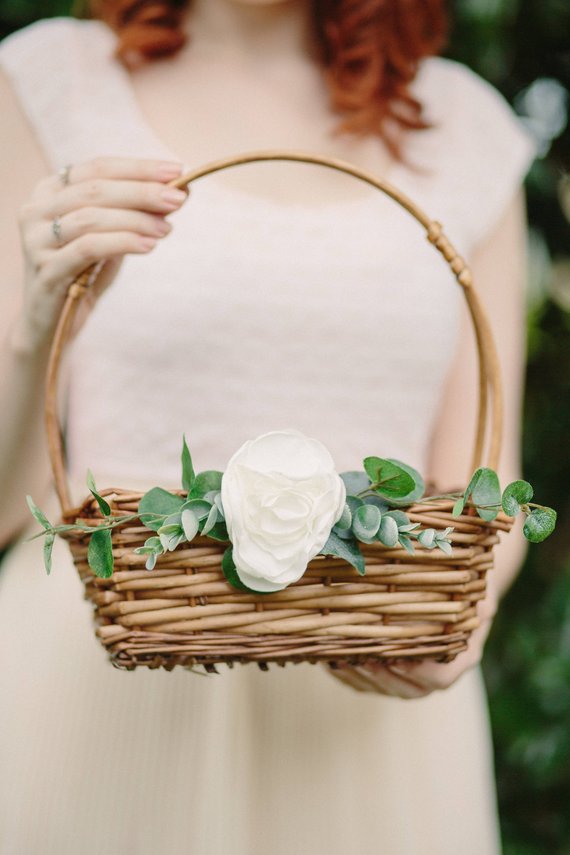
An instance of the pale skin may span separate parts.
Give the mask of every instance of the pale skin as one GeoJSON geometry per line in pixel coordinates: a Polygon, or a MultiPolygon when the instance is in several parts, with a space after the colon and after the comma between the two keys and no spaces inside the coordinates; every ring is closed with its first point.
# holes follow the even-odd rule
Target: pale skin
{"type": "MultiPolygon", "coordinates": [[[[149,124],[176,157],[172,162],[109,157],[73,164],[67,188],[48,165],[8,80],[0,68],[0,100],[3,112],[3,156],[0,160],[0,266],[0,484],[0,546],[8,545],[30,520],[26,503],[13,501],[15,496],[33,495],[40,507],[51,481],[43,419],[43,390],[50,340],[67,286],[89,263],[105,263],[78,324],[84,323],[92,305],[105,288],[111,287],[125,254],[148,252],[176,226],[166,219],[183,204],[187,194],[169,202],[163,196],[168,181],[179,175],[183,163],[187,167],[243,150],[285,147],[310,150],[343,158],[383,176],[393,163],[386,147],[375,137],[332,136],[338,118],[328,109],[327,94],[308,36],[308,3],[303,0],[195,0],[184,19],[192,43],[177,56],[137,67],[130,71],[134,94],[149,124]],[[61,216],[63,246],[56,246],[50,223],[56,214],[61,216]]],[[[501,362],[505,394],[505,428],[499,475],[502,485],[521,477],[520,422],[525,354],[524,319],[526,215],[522,188],[508,204],[490,236],[472,252],[469,262],[484,305],[493,307],[491,322],[501,362]]],[[[421,697],[449,686],[480,662],[497,604],[521,566],[526,548],[519,521],[495,550],[496,569],[489,575],[489,595],[477,606],[482,623],[470,639],[469,648],[451,663],[426,662],[348,666],[328,672],[357,690],[409,698],[421,697]]],[[[442,486],[466,483],[476,410],[475,362],[470,332],[466,323],[431,442],[427,477],[442,486]]],[[[290,170],[283,182],[268,189],[262,173],[233,170],[222,177],[252,194],[277,194],[284,204],[294,198],[316,203],[346,196],[348,186],[329,170],[316,170],[296,176],[290,170]]],[[[354,181],[349,190],[356,195],[364,190],[354,181]]]]}

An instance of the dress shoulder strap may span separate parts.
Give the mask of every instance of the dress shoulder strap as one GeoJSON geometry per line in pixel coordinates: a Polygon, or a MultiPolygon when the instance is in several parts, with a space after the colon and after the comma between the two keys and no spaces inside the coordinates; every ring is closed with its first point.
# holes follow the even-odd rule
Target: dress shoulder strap
{"type": "Polygon", "coordinates": [[[129,89],[127,72],[114,56],[116,35],[105,23],[97,19],[75,19],[68,16],[41,19],[9,35],[0,42],[0,63],[10,79],[22,107],[54,170],[64,165],[102,155],[153,156],[153,140],[147,133],[129,89]]]}

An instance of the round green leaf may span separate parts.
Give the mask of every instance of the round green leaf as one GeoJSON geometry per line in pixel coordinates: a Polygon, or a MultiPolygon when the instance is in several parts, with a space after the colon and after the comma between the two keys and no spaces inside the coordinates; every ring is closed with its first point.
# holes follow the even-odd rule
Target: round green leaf
{"type": "Polygon", "coordinates": [[[390,501],[392,505],[401,506],[405,506],[412,505],[424,495],[425,489],[425,484],[424,480],[418,471],[404,463],[395,459],[387,459],[392,463],[398,466],[411,477],[414,483],[413,489],[407,494],[401,497],[391,497],[390,501]]]}
{"type": "Polygon", "coordinates": [[[406,526],[410,524],[409,518],[403,511],[399,510],[391,510],[386,513],[387,516],[393,518],[396,522],[399,528],[402,526],[406,526]]]}
{"type": "Polygon", "coordinates": [[[366,543],[370,543],[374,540],[380,526],[382,517],[380,510],[373,505],[365,504],[357,508],[352,521],[352,529],[356,538],[366,543]]]}
{"type": "Polygon", "coordinates": [[[521,511],[521,505],[529,502],[533,496],[533,487],[526,481],[520,479],[509,484],[503,492],[502,499],[502,507],[504,512],[510,516],[515,516],[521,511]]]}
{"type": "Polygon", "coordinates": [[[501,504],[501,492],[498,477],[494,470],[487,468],[482,468],[478,470],[479,475],[473,484],[471,492],[471,499],[476,508],[478,515],[486,521],[490,521],[496,518],[501,504]],[[496,506],[495,508],[483,507],[489,505],[496,506]]]}
{"type": "Polygon", "coordinates": [[[196,475],[192,488],[189,493],[189,498],[202,498],[210,491],[220,491],[223,473],[215,470],[208,470],[196,475]]]}
{"type": "Polygon", "coordinates": [[[394,463],[389,460],[376,457],[366,457],[363,462],[365,470],[373,483],[378,484],[374,488],[380,495],[385,497],[390,500],[404,497],[411,493],[415,488],[414,480],[401,466],[394,463]]]}
{"type": "Polygon", "coordinates": [[[421,531],[418,536],[418,540],[421,545],[425,548],[430,549],[434,548],[436,544],[435,542],[436,532],[434,528],[429,528],[421,531]]]}
{"type": "Polygon", "coordinates": [[[395,520],[391,517],[384,515],[382,518],[379,529],[377,533],[377,539],[386,546],[390,548],[394,547],[398,544],[399,538],[398,526],[395,520]]]}
{"type": "Polygon", "coordinates": [[[146,493],[141,499],[138,506],[138,512],[142,523],[149,529],[156,531],[162,526],[164,520],[155,515],[160,515],[165,517],[180,511],[185,499],[156,486],[146,493]]]}
{"type": "Polygon", "coordinates": [[[556,525],[557,513],[552,508],[546,507],[541,507],[537,508],[533,508],[532,512],[528,515],[523,527],[523,534],[530,542],[537,543],[544,541],[553,531],[556,525]]]}
{"type": "Polygon", "coordinates": [[[366,473],[362,471],[358,471],[354,470],[341,473],[339,474],[345,485],[347,494],[355,495],[366,490],[370,487],[370,480],[366,473]]]}

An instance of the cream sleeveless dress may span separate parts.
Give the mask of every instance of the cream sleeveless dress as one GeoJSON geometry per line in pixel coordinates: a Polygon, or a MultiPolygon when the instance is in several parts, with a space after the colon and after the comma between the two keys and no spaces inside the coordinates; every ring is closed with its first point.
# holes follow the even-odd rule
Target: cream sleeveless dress
{"type": "MultiPolygon", "coordinates": [[[[38,529],[33,519],[0,568],[0,855],[282,855],[301,852],[313,855],[495,855],[499,850],[492,758],[485,695],[479,670],[468,671],[451,689],[413,701],[354,691],[319,666],[221,667],[218,675],[199,676],[183,671],[115,671],[93,633],[90,611],[64,541],[56,540],[51,577],[44,575],[40,540],[22,542],[38,529]]],[[[191,199],[172,217],[173,231],[149,256],[129,256],[73,345],[64,407],[68,462],[75,501],[86,496],[85,473],[91,467],[99,486],[179,487],[181,437],[185,431],[197,469],[220,468],[245,439],[290,425],[322,440],[332,452],[338,471],[360,467],[365,454],[393,456],[424,470],[428,441],[458,337],[462,297],[446,267],[410,217],[369,187],[358,197],[346,175],[346,202],[281,205],[230,187],[220,175],[195,183],[191,199]]],[[[439,127],[411,139],[409,154],[431,171],[419,177],[398,165],[387,176],[441,222],[465,256],[490,231],[534,158],[534,145],[502,97],[475,73],[453,62],[434,57],[424,62],[413,86],[439,127]]],[[[58,18],[37,21],[0,43],[0,59],[53,169],[101,154],[173,158],[139,113],[126,72],[111,55],[116,36],[101,22],[58,18]]],[[[279,169],[317,169],[303,164],[241,167],[266,170],[268,187],[279,169]]],[[[38,504],[55,520],[59,509],[53,493],[38,504]]]]}

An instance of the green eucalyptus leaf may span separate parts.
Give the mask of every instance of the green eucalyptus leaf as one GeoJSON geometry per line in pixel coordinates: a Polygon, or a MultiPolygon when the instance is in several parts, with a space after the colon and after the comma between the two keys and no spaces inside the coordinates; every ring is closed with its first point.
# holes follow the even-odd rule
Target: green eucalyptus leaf
{"type": "Polygon", "coordinates": [[[482,468],[478,470],[479,476],[472,487],[471,494],[471,500],[475,506],[478,514],[483,520],[490,521],[495,519],[499,511],[501,504],[501,493],[498,476],[494,470],[487,468],[482,468]],[[489,505],[497,506],[495,508],[481,507],[489,505]]]}
{"type": "Polygon", "coordinates": [[[399,532],[406,534],[415,530],[420,527],[420,523],[411,523],[404,525],[399,525],[398,528],[399,532]]]}
{"type": "Polygon", "coordinates": [[[208,532],[207,536],[215,540],[222,542],[226,542],[230,540],[225,520],[221,520],[216,523],[208,532]]]}
{"type": "Polygon", "coordinates": [[[521,505],[529,502],[533,496],[533,488],[526,480],[517,480],[508,484],[503,493],[501,503],[504,512],[510,516],[515,516],[521,511],[521,505]]]}
{"type": "Polygon", "coordinates": [[[539,543],[545,540],[554,530],[556,524],[557,514],[555,510],[551,508],[542,506],[533,509],[526,519],[523,528],[523,534],[531,543],[539,543]]]}
{"type": "Polygon", "coordinates": [[[96,500],[103,516],[111,516],[111,509],[109,505],[99,494],[96,487],[94,477],[90,469],[87,473],[87,485],[90,491],[96,500]]]}
{"type": "Polygon", "coordinates": [[[192,498],[193,499],[186,500],[182,506],[181,511],[189,509],[193,512],[199,521],[206,520],[212,507],[211,503],[204,499],[192,498]]]}
{"type": "Polygon", "coordinates": [[[135,548],[134,551],[137,554],[147,554],[156,553],[160,554],[164,551],[159,537],[155,536],[151,537],[147,538],[143,546],[135,548]]]}
{"type": "Polygon", "coordinates": [[[149,554],[145,563],[146,570],[153,570],[156,564],[158,556],[158,553],[154,552],[149,554]]]}
{"type": "Polygon", "coordinates": [[[47,518],[43,512],[36,506],[31,496],[26,494],[26,500],[29,508],[31,512],[37,521],[41,524],[43,528],[50,531],[53,527],[49,522],[47,518]]]}
{"type": "Polygon", "coordinates": [[[185,436],[183,433],[183,445],[181,457],[182,469],[182,489],[190,493],[196,477],[193,466],[191,455],[186,442],[185,436]]]}
{"type": "Polygon", "coordinates": [[[429,528],[421,531],[418,536],[418,540],[421,545],[425,548],[429,549],[433,549],[436,545],[435,539],[436,537],[436,532],[434,528],[429,528]]]}
{"type": "Polygon", "coordinates": [[[47,533],[45,537],[43,549],[44,563],[47,574],[49,575],[51,571],[52,563],[52,550],[55,537],[54,533],[47,533]]]}
{"type": "Polygon", "coordinates": [[[452,556],[452,545],[447,541],[442,540],[438,540],[435,545],[438,548],[448,556],[452,556]]]}
{"type": "Polygon", "coordinates": [[[400,466],[386,459],[375,457],[368,457],[363,460],[365,470],[373,483],[377,485],[373,489],[382,496],[389,500],[400,499],[409,495],[415,488],[414,478],[400,466]]]}
{"type": "Polygon", "coordinates": [[[352,523],[352,529],[354,534],[357,539],[366,543],[370,543],[374,540],[380,526],[382,517],[380,510],[376,506],[364,504],[356,510],[352,523]]]}
{"type": "Polygon", "coordinates": [[[112,548],[111,531],[108,529],[98,529],[96,528],[90,538],[87,554],[88,563],[95,575],[101,578],[108,578],[112,576],[114,563],[112,548]]]}
{"type": "Polygon", "coordinates": [[[412,490],[407,494],[399,498],[394,495],[390,500],[393,505],[400,506],[405,506],[412,505],[424,495],[425,489],[425,482],[420,473],[412,467],[398,460],[389,458],[388,461],[398,466],[412,478],[414,485],[412,490]]]}
{"type": "Polygon", "coordinates": [[[383,515],[377,535],[377,539],[386,546],[390,548],[394,547],[398,544],[399,538],[398,526],[395,520],[391,516],[383,515]]]}
{"type": "Polygon", "coordinates": [[[353,517],[356,512],[358,508],[364,505],[364,501],[360,498],[356,496],[352,495],[346,495],[346,503],[348,506],[353,517]]]}
{"type": "Polygon", "coordinates": [[[366,473],[362,471],[354,470],[341,473],[339,474],[345,485],[347,494],[355,495],[370,488],[370,480],[366,473]]]}
{"type": "Polygon", "coordinates": [[[221,499],[221,493],[219,492],[218,491],[215,497],[215,503],[220,515],[222,519],[225,519],[225,516],[223,507],[221,499]]]}
{"type": "Polygon", "coordinates": [[[409,537],[404,534],[400,532],[399,537],[399,542],[411,556],[415,554],[415,549],[412,541],[409,537]]]}
{"type": "Polygon", "coordinates": [[[332,555],[343,559],[353,566],[361,576],[365,574],[365,559],[361,552],[357,542],[354,538],[349,540],[341,538],[332,531],[319,554],[328,555],[332,555]]]}
{"type": "Polygon", "coordinates": [[[170,537],[182,533],[183,531],[182,525],[179,523],[172,524],[164,524],[157,530],[158,536],[165,535],[170,537]]]}
{"type": "Polygon", "coordinates": [[[207,535],[208,533],[214,526],[218,520],[219,513],[217,507],[214,503],[210,509],[210,511],[202,529],[202,534],[207,535]]]}
{"type": "Polygon", "coordinates": [[[158,532],[161,544],[162,544],[164,551],[174,551],[181,541],[186,539],[186,538],[183,528],[180,526],[170,526],[159,529],[158,532]]]}
{"type": "Polygon", "coordinates": [[[365,504],[369,504],[377,507],[382,513],[390,510],[392,503],[382,498],[377,494],[373,495],[369,495],[365,496],[363,500],[365,504]]]}
{"type": "Polygon", "coordinates": [[[203,498],[209,491],[219,491],[221,488],[222,472],[215,470],[207,470],[197,475],[196,476],[193,486],[189,494],[189,498],[203,498]]]}
{"type": "Polygon", "coordinates": [[[462,514],[465,506],[465,501],[464,497],[460,497],[455,503],[453,507],[452,514],[453,517],[457,517],[462,514]]]}
{"type": "Polygon", "coordinates": [[[336,531],[343,530],[350,530],[352,522],[352,513],[348,504],[345,503],[343,511],[340,517],[337,521],[333,527],[336,531]]]}
{"type": "Polygon", "coordinates": [[[164,520],[155,518],[150,515],[161,515],[168,516],[175,513],[180,512],[185,500],[181,497],[171,493],[159,487],[155,487],[148,491],[141,499],[138,506],[138,512],[141,522],[149,529],[156,531],[162,526],[164,520]]]}
{"type": "Polygon", "coordinates": [[[395,520],[397,525],[400,530],[402,530],[402,526],[409,526],[410,522],[409,518],[403,511],[399,510],[389,510],[385,515],[395,520]]]}
{"type": "Polygon", "coordinates": [[[239,577],[236,566],[233,559],[232,547],[230,545],[225,551],[223,555],[221,564],[224,575],[227,581],[238,590],[250,593],[258,594],[271,593],[267,592],[257,591],[246,586],[239,577]]]}

